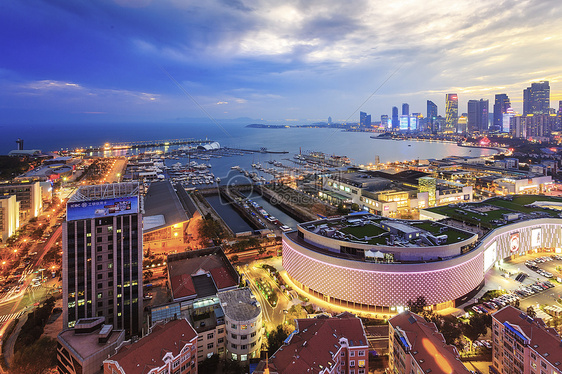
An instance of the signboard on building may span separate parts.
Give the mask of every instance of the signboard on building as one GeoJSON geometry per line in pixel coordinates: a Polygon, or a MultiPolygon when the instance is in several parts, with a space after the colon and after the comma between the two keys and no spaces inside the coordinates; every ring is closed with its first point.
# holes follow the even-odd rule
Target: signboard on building
{"type": "Polygon", "coordinates": [[[531,231],[531,247],[533,248],[537,248],[542,246],[542,232],[541,228],[536,228],[531,231]]]}
{"type": "Polygon", "coordinates": [[[495,241],[485,250],[484,255],[484,270],[485,272],[496,262],[497,258],[497,242],[495,241]]]}
{"type": "Polygon", "coordinates": [[[510,249],[512,253],[515,253],[519,251],[520,241],[519,236],[519,232],[511,234],[510,239],[510,249]]]}
{"type": "Polygon", "coordinates": [[[139,209],[137,196],[126,197],[86,201],[67,203],[67,221],[115,216],[117,215],[138,213],[139,209]]]}

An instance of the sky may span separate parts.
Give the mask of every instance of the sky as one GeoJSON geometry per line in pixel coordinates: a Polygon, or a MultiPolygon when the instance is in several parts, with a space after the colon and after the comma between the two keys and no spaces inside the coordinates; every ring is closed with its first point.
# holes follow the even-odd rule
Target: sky
{"type": "Polygon", "coordinates": [[[495,93],[508,93],[515,111],[522,112],[522,90],[534,81],[549,80],[551,88],[551,107],[558,107],[558,100],[562,100],[562,3],[558,0],[422,0],[367,1],[315,0],[107,0],[85,1],[57,0],[5,0],[0,3],[0,125],[71,123],[165,122],[193,118],[212,117],[218,121],[243,117],[269,122],[301,123],[327,120],[330,115],[334,121],[358,121],[360,109],[372,114],[374,121],[406,101],[411,111],[426,114],[426,100],[434,101],[444,116],[445,93],[458,93],[459,113],[465,112],[468,99],[489,99],[491,112],[495,93]]]}

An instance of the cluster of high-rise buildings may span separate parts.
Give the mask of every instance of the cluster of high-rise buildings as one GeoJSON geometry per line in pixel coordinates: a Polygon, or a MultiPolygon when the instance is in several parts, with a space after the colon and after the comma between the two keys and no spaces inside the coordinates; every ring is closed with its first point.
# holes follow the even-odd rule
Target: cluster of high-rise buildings
{"type": "Polygon", "coordinates": [[[371,116],[364,112],[360,113],[360,128],[369,128],[377,125],[381,128],[391,131],[405,131],[438,134],[454,134],[481,135],[491,133],[504,133],[519,138],[527,138],[540,139],[550,137],[553,132],[562,130],[562,100],[558,104],[558,108],[550,108],[550,86],[548,81],[533,83],[523,90],[523,113],[516,113],[512,108],[510,99],[506,93],[495,94],[494,104],[490,106],[489,99],[468,100],[466,112],[459,112],[459,96],[455,93],[449,93],[445,95],[445,116],[439,115],[437,105],[432,101],[428,99],[425,118],[421,113],[411,113],[408,103],[403,103],[400,112],[398,107],[393,107],[391,116],[385,114],[381,115],[380,122],[371,122],[371,116]]]}

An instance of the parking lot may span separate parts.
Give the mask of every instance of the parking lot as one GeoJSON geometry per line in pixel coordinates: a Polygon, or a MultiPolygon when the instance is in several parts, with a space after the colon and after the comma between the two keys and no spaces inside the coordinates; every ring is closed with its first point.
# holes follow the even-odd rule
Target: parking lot
{"type": "Polygon", "coordinates": [[[476,312],[492,312],[508,304],[519,304],[519,308],[525,312],[530,305],[536,310],[547,305],[560,305],[556,301],[562,297],[562,285],[557,281],[562,275],[555,268],[562,265],[562,256],[552,253],[532,253],[509,260],[499,261],[486,275],[486,286],[478,293],[477,298],[481,297],[485,292],[490,290],[507,291],[509,295],[497,300],[490,300],[488,306],[482,303],[472,310],[476,312]]]}

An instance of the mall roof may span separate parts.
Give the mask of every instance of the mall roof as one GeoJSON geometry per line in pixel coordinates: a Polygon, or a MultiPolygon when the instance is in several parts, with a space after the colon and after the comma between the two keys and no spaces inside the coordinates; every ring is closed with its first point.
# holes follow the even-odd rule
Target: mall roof
{"type": "MultiPolygon", "coordinates": [[[[335,365],[333,358],[341,346],[339,342],[341,338],[347,338],[350,347],[364,347],[367,351],[369,346],[361,320],[349,313],[343,313],[334,318],[296,319],[297,328],[293,334],[289,336],[288,342],[282,345],[269,360],[269,367],[271,372],[275,372],[280,374],[321,373],[325,368],[329,368],[335,365]]],[[[364,357],[368,361],[368,351],[364,357]]]]}
{"type": "Polygon", "coordinates": [[[409,352],[420,367],[426,373],[439,374],[462,373],[469,373],[468,369],[463,365],[458,356],[458,353],[455,347],[451,345],[447,345],[443,336],[437,329],[436,325],[432,322],[428,322],[423,318],[413,313],[407,311],[397,315],[389,320],[389,324],[395,328],[399,328],[405,335],[405,341],[409,348],[409,352]]]}
{"type": "Polygon", "coordinates": [[[144,232],[150,232],[168,226],[187,221],[189,218],[180,201],[170,181],[167,180],[152,182],[144,198],[144,208],[145,212],[144,217],[148,218],[152,216],[160,216],[158,220],[147,220],[143,222],[143,228],[144,232]],[[164,224],[162,224],[162,217],[163,217],[164,224]]]}
{"type": "Polygon", "coordinates": [[[160,324],[153,327],[152,332],[135,343],[130,345],[126,345],[119,349],[117,354],[109,359],[118,363],[125,373],[134,373],[145,374],[156,368],[164,366],[163,358],[169,351],[174,357],[178,356],[185,344],[192,342],[196,344],[197,333],[186,319],[179,319],[169,322],[164,325],[160,324]]]}

